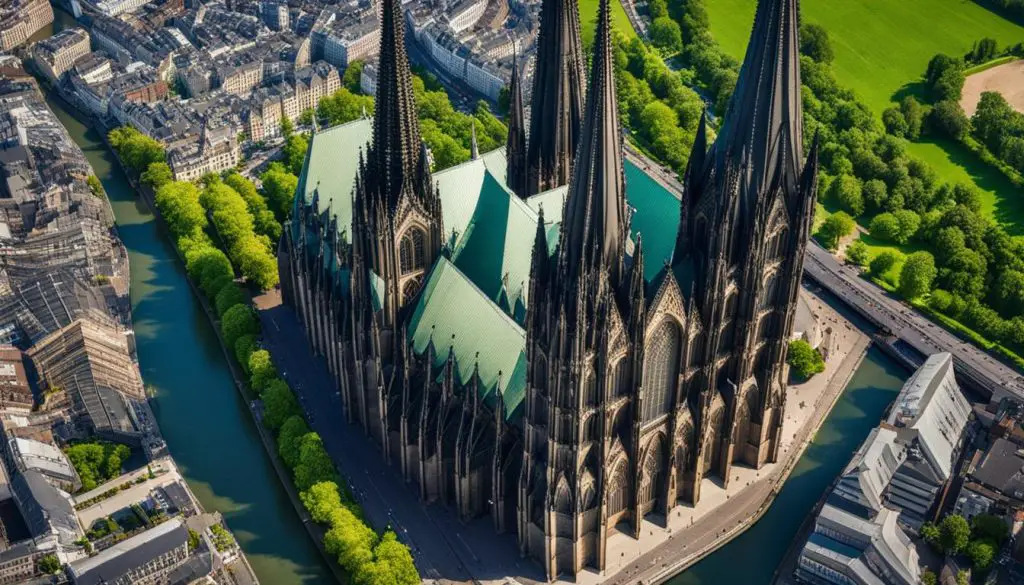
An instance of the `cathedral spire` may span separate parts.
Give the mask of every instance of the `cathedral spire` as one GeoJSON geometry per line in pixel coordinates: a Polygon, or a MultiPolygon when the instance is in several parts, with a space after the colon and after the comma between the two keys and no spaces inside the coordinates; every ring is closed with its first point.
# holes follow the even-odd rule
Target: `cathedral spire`
{"type": "Polygon", "coordinates": [[[383,198],[392,208],[396,207],[403,189],[410,189],[421,197],[429,188],[429,181],[424,184],[426,177],[421,177],[421,138],[414,98],[412,80],[404,40],[404,22],[400,0],[381,0],[380,47],[372,147],[368,158],[371,174],[377,184],[376,194],[383,198]]]}
{"type": "Polygon", "coordinates": [[[510,189],[520,197],[527,197],[526,142],[526,122],[516,49],[513,42],[513,53],[512,74],[509,89],[509,107],[508,134],[506,150],[507,165],[506,182],[510,189]]]}
{"type": "Polygon", "coordinates": [[[803,155],[800,70],[799,63],[799,17],[797,0],[759,0],[753,29],[744,61],[717,140],[719,146],[717,154],[741,162],[746,167],[751,191],[761,191],[782,170],[782,179],[788,187],[795,187],[803,155]]]}
{"type": "Polygon", "coordinates": [[[526,195],[530,195],[564,185],[569,181],[572,161],[579,139],[581,116],[584,104],[583,85],[584,65],[577,0],[543,0],[531,105],[531,120],[527,158],[528,177],[526,195]]]}
{"type": "Polygon", "coordinates": [[[568,277],[573,280],[583,271],[607,269],[613,284],[618,285],[627,231],[626,226],[622,148],[614,80],[609,0],[601,0],[586,104],[578,148],[568,189],[561,231],[560,254],[565,258],[568,277]]]}

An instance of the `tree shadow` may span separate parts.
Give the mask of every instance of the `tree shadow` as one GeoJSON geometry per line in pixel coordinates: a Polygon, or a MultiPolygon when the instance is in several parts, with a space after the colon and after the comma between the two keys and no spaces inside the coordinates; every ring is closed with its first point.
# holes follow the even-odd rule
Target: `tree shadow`
{"type": "Polygon", "coordinates": [[[920,102],[925,103],[930,102],[930,98],[926,85],[922,78],[914,81],[906,83],[894,92],[891,97],[891,100],[898,103],[907,97],[912,96],[920,102]]]}

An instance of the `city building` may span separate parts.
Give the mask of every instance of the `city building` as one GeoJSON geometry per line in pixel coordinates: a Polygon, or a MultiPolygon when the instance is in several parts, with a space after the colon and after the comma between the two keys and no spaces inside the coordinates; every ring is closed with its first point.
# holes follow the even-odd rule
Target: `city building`
{"type": "Polygon", "coordinates": [[[171,151],[167,157],[176,181],[190,181],[198,179],[209,173],[218,173],[236,166],[240,158],[240,151],[234,128],[230,126],[222,126],[215,128],[210,128],[204,125],[199,140],[171,151]]]}
{"type": "Polygon", "coordinates": [[[167,582],[166,576],[188,561],[188,529],[180,518],[173,518],[165,522],[116,544],[88,558],[70,563],[66,567],[67,577],[73,585],[155,585],[167,582]]]}
{"type": "Polygon", "coordinates": [[[0,51],[10,51],[23,44],[33,35],[44,27],[53,22],[54,16],[49,0],[9,0],[0,4],[0,51]]]}
{"type": "Polygon", "coordinates": [[[21,350],[10,345],[0,345],[0,409],[14,408],[27,410],[31,409],[34,403],[34,396],[27,378],[21,350]]]}
{"type": "Polygon", "coordinates": [[[261,19],[268,27],[276,31],[288,30],[289,26],[290,20],[287,2],[282,0],[262,0],[259,4],[261,19]]]}
{"type": "Polygon", "coordinates": [[[69,71],[79,59],[91,53],[89,33],[83,28],[76,27],[61,31],[53,36],[37,43],[33,47],[33,56],[38,67],[52,83],[57,83],[65,72],[69,71]]]}
{"type": "Polygon", "coordinates": [[[81,420],[82,434],[105,436],[124,442],[137,443],[140,432],[137,424],[133,401],[145,401],[144,388],[137,364],[132,360],[128,334],[111,325],[106,325],[91,319],[80,319],[38,341],[28,352],[39,374],[44,392],[66,392],[72,402],[74,415],[81,420]]]}
{"type": "Polygon", "coordinates": [[[379,25],[375,10],[369,9],[361,12],[354,12],[334,21],[324,30],[315,30],[311,36],[315,47],[322,47],[323,59],[335,67],[346,68],[353,61],[370,59],[378,54],[379,46],[379,25]]]}
{"type": "Polygon", "coordinates": [[[131,13],[153,0],[80,0],[87,5],[89,5],[97,11],[108,17],[115,17],[127,13],[131,13]]]}
{"type": "Polygon", "coordinates": [[[63,452],[54,445],[35,440],[10,436],[4,453],[9,469],[22,473],[29,470],[33,470],[37,472],[53,485],[64,492],[73,493],[81,489],[81,481],[73,466],[63,452]]]}
{"type": "MultiPolygon", "coordinates": [[[[336,380],[347,420],[362,425],[426,502],[450,503],[464,519],[490,515],[496,530],[516,532],[521,552],[541,562],[548,579],[606,567],[607,537],[620,530],[637,538],[644,517],[698,501],[706,479],[728,486],[733,465],[760,468],[779,459],[787,369],[785,362],[816,191],[817,153],[803,159],[796,0],[760,1],[745,61],[723,125],[711,145],[703,121],[690,158],[682,205],[664,187],[632,191],[624,179],[643,172],[624,160],[616,100],[608,0],[601,2],[587,92],[574,2],[545,0],[528,152],[495,150],[433,175],[420,134],[398,0],[382,0],[374,116],[314,134],[279,253],[283,297],[303,321],[313,350],[324,357],[336,380]],[[527,191],[516,193],[508,188],[511,161],[526,160],[527,191]],[[665,221],[664,207],[679,209],[678,221],[665,221]]],[[[523,127],[523,111],[513,111],[514,127],[523,127]]]]}
{"type": "Polygon", "coordinates": [[[872,431],[846,467],[815,520],[815,527],[801,551],[796,574],[798,580],[817,585],[828,583],[839,585],[884,583],[888,584],[913,585],[919,582],[918,555],[907,533],[916,530],[933,516],[931,512],[940,492],[951,479],[971,411],[954,378],[952,357],[948,352],[931,355],[901,389],[886,420],[872,431]]]}

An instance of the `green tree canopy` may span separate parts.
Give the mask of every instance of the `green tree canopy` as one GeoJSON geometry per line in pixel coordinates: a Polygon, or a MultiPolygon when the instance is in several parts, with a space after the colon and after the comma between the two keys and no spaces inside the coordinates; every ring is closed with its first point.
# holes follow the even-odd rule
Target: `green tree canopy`
{"type": "Polygon", "coordinates": [[[823,372],[825,368],[824,361],[821,355],[816,349],[812,348],[808,342],[802,339],[790,341],[787,362],[793,369],[798,376],[803,379],[807,379],[817,373],[823,372]]]}
{"type": "Polygon", "coordinates": [[[818,63],[827,64],[831,63],[834,58],[834,52],[827,31],[820,25],[807,23],[801,26],[799,31],[800,43],[800,52],[818,63]]]}
{"type": "MultiPolygon", "coordinates": [[[[301,414],[301,410],[295,397],[287,383],[279,378],[274,378],[267,383],[262,394],[264,409],[263,421],[268,428],[275,430],[279,429],[288,418],[297,414],[301,414]]],[[[306,490],[308,485],[299,487],[306,490]]]]}
{"type": "Polygon", "coordinates": [[[967,522],[962,516],[955,514],[951,514],[942,519],[939,525],[939,542],[941,550],[948,554],[957,554],[966,549],[970,535],[970,528],[967,522]]]}
{"type": "Polygon", "coordinates": [[[153,163],[165,161],[165,152],[163,146],[154,139],[129,126],[122,126],[111,131],[107,136],[110,144],[127,168],[137,175],[141,174],[153,163]]]}
{"type": "Polygon", "coordinates": [[[189,182],[166,182],[156,190],[155,203],[157,207],[172,233],[177,237],[183,236],[205,228],[207,221],[206,213],[200,202],[200,192],[194,184],[189,182]]]}
{"type": "Polygon", "coordinates": [[[272,381],[277,379],[278,373],[271,359],[270,353],[265,349],[255,350],[249,357],[248,362],[248,370],[250,374],[250,378],[251,386],[259,393],[263,393],[269,386],[272,381]]]}
{"type": "Polygon", "coordinates": [[[909,299],[917,298],[928,293],[937,274],[934,258],[931,254],[925,251],[920,251],[909,255],[901,270],[899,289],[901,294],[909,299]]]}
{"type": "Polygon", "coordinates": [[[215,299],[215,308],[218,316],[222,317],[227,310],[239,304],[245,304],[247,300],[245,295],[242,291],[239,286],[234,285],[233,280],[230,285],[222,287],[216,294],[215,299]]]}
{"type": "Polygon", "coordinates": [[[985,571],[990,567],[995,555],[995,548],[991,541],[983,540],[976,540],[968,544],[965,551],[968,557],[971,559],[972,567],[979,572],[985,571]]]}
{"type": "Polygon", "coordinates": [[[159,161],[150,164],[141,176],[142,183],[147,185],[154,189],[158,189],[164,185],[173,181],[173,174],[167,162],[159,161]]]}
{"type": "Polygon", "coordinates": [[[229,347],[234,347],[238,339],[246,335],[256,335],[259,330],[259,324],[251,308],[246,305],[235,305],[227,310],[221,318],[221,329],[224,338],[229,347]]]}
{"type": "Polygon", "coordinates": [[[682,34],[679,25],[673,20],[667,16],[654,18],[650,26],[649,33],[652,44],[667,53],[672,54],[679,52],[682,48],[682,34]]]}
{"type": "Polygon", "coordinates": [[[323,446],[321,438],[313,431],[301,437],[299,449],[299,461],[294,470],[296,487],[302,490],[308,489],[317,482],[327,481],[337,482],[337,476],[332,461],[323,446]]]}
{"type": "Polygon", "coordinates": [[[846,247],[846,258],[851,262],[859,266],[866,266],[869,260],[869,252],[865,243],[860,240],[856,240],[846,247]]]}
{"type": "Polygon", "coordinates": [[[310,430],[308,426],[300,414],[296,414],[287,418],[281,426],[277,439],[279,448],[279,453],[282,459],[289,468],[294,470],[299,462],[301,440],[310,430]]]}
{"type": "Polygon", "coordinates": [[[298,184],[298,178],[287,171],[286,167],[276,162],[270,164],[268,168],[260,177],[264,196],[268,201],[271,209],[280,221],[284,221],[290,214],[293,200],[298,184]]]}
{"type": "Polygon", "coordinates": [[[841,239],[853,232],[856,224],[851,216],[844,212],[838,212],[829,216],[821,225],[816,236],[823,246],[830,250],[836,250],[841,239]]]}
{"type": "Polygon", "coordinates": [[[305,507],[314,521],[320,523],[326,523],[330,521],[333,514],[336,510],[342,507],[342,502],[337,482],[323,481],[314,484],[299,495],[305,507]]]}
{"type": "Polygon", "coordinates": [[[884,250],[872,259],[869,265],[870,272],[875,276],[881,278],[887,272],[902,261],[902,255],[898,251],[890,250],[884,250]]]}

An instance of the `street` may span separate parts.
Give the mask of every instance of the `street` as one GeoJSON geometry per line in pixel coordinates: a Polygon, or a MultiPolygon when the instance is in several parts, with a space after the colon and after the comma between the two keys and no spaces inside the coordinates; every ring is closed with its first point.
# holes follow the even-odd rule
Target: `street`
{"type": "Polygon", "coordinates": [[[365,515],[375,530],[391,525],[402,541],[409,545],[422,577],[453,582],[498,580],[510,576],[527,585],[544,580],[538,565],[520,558],[515,533],[497,534],[489,517],[477,519],[467,524],[460,522],[452,509],[438,504],[424,505],[419,499],[417,486],[404,481],[397,466],[388,466],[380,449],[360,427],[346,423],[338,392],[322,358],[313,356],[300,323],[291,309],[280,304],[275,292],[256,298],[263,330],[263,342],[299,399],[311,428],[320,434],[326,448],[362,507],[365,515]]]}

